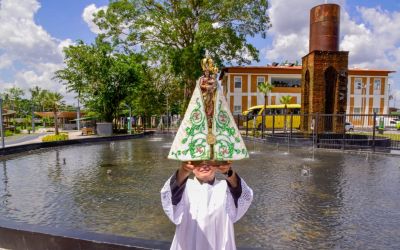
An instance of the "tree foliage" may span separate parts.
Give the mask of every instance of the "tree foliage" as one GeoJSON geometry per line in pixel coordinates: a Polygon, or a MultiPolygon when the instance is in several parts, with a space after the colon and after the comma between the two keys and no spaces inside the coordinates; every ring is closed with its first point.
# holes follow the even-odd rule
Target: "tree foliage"
{"type": "Polygon", "coordinates": [[[286,132],[287,126],[287,105],[290,104],[291,100],[292,100],[292,96],[288,95],[284,96],[283,95],[280,99],[281,104],[284,104],[284,132],[286,132]]]}
{"type": "Polygon", "coordinates": [[[286,110],[288,103],[289,105],[292,99],[292,96],[288,95],[284,96],[281,96],[280,101],[280,103],[285,105],[285,108],[286,110]]]}
{"type": "Polygon", "coordinates": [[[60,93],[48,91],[46,91],[44,95],[44,103],[45,107],[49,108],[53,113],[54,117],[55,130],[55,134],[57,135],[59,134],[58,123],[58,113],[60,109],[64,104],[63,97],[60,93]]]}
{"type": "Polygon", "coordinates": [[[141,56],[131,53],[130,54],[116,53],[114,47],[100,36],[96,40],[95,44],[89,45],[80,42],[76,45],[65,48],[65,68],[56,72],[55,77],[66,85],[68,90],[76,92],[83,103],[87,107],[98,114],[100,119],[111,122],[118,117],[118,113],[120,109],[120,104],[124,102],[133,95],[135,86],[141,81],[142,64],[141,66],[141,56]]]}
{"type": "Polygon", "coordinates": [[[257,86],[259,91],[263,93],[264,95],[264,105],[263,114],[262,125],[264,129],[265,125],[264,127],[265,122],[265,118],[264,120],[266,108],[267,103],[267,99],[268,93],[272,91],[273,87],[269,82],[262,82],[257,86]]]}
{"type": "Polygon", "coordinates": [[[99,12],[95,20],[98,25],[121,51],[131,51],[136,49],[145,53],[156,62],[169,66],[168,70],[186,86],[190,89],[194,88],[195,81],[201,74],[200,61],[207,49],[217,64],[227,63],[248,64],[253,59],[258,61],[258,51],[254,46],[247,42],[246,37],[259,34],[264,38],[270,25],[269,18],[267,14],[268,4],[267,0],[204,0],[111,0],[107,10],[99,12]]]}
{"type": "Polygon", "coordinates": [[[23,97],[25,93],[24,92],[21,88],[17,87],[12,87],[7,89],[6,89],[4,93],[3,94],[3,107],[7,109],[10,109],[16,111],[17,115],[21,115],[22,109],[22,105],[23,97]]]}

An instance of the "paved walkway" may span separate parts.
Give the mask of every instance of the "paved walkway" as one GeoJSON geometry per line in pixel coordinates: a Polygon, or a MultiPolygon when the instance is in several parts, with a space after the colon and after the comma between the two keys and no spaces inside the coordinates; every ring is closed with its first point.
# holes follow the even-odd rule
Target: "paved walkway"
{"type": "MultiPolygon", "coordinates": [[[[14,136],[6,137],[5,140],[5,147],[15,146],[27,144],[37,143],[42,142],[42,138],[46,135],[49,134],[53,134],[52,132],[49,132],[45,133],[25,134],[21,134],[14,136]]],[[[79,139],[85,138],[98,137],[97,135],[82,135],[81,131],[76,130],[72,130],[66,131],[60,130],[60,132],[68,132],[69,138],[70,140],[79,139]]],[[[0,146],[1,148],[1,143],[0,146]]]]}

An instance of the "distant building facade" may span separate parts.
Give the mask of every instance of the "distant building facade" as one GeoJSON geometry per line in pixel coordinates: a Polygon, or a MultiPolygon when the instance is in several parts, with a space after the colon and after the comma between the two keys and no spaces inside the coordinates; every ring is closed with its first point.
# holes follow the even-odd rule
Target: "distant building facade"
{"type": "MultiPolygon", "coordinates": [[[[252,106],[264,104],[264,95],[258,90],[257,85],[263,82],[267,81],[274,86],[271,93],[268,94],[267,105],[280,104],[279,97],[288,95],[292,96],[292,103],[301,104],[301,84],[302,66],[235,66],[222,68],[220,79],[226,95],[228,103],[233,114],[239,114],[246,110],[252,106]]],[[[388,114],[389,88],[388,82],[389,74],[395,72],[388,70],[380,70],[352,68],[348,69],[347,100],[346,114],[372,114],[375,112],[379,114],[388,114]]]]}

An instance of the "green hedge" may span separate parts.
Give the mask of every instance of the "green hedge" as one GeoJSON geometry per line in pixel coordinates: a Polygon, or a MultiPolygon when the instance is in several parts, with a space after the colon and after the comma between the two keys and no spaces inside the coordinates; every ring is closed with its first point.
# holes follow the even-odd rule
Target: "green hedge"
{"type": "Polygon", "coordinates": [[[58,135],[47,135],[42,138],[42,142],[46,142],[57,141],[67,140],[69,139],[68,134],[64,133],[62,133],[58,135]]]}
{"type": "Polygon", "coordinates": [[[9,130],[5,130],[4,136],[7,137],[8,136],[12,136],[13,134],[13,132],[9,130]]]}

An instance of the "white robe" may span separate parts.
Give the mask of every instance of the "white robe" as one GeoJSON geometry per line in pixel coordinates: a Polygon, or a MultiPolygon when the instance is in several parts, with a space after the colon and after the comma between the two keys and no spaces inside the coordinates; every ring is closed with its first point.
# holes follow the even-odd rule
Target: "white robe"
{"type": "Polygon", "coordinates": [[[181,201],[177,205],[173,205],[171,199],[172,195],[170,185],[170,179],[168,179],[161,191],[161,198],[164,211],[169,218],[176,226],[176,230],[171,249],[188,250],[207,250],[211,249],[220,250],[227,250],[236,249],[233,224],[241,218],[245,213],[250,205],[253,198],[253,192],[241,178],[242,193],[238,201],[238,207],[236,207],[226,181],[215,180],[214,185],[206,184],[201,184],[196,178],[192,179],[188,179],[186,185],[181,201]]]}

